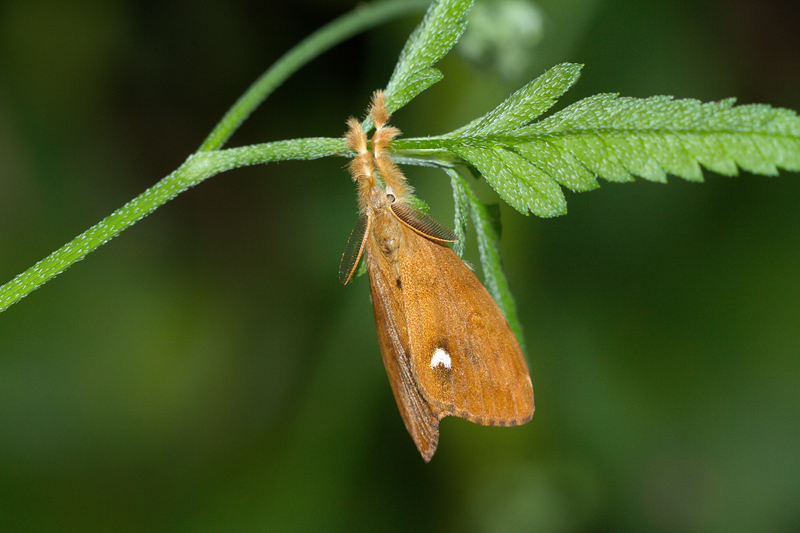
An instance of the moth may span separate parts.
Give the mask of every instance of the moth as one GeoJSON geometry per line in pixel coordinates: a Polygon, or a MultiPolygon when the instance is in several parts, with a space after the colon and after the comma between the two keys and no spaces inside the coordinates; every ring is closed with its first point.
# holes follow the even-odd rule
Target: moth
{"type": "Polygon", "coordinates": [[[342,285],[350,280],[363,253],[365,259],[382,357],[402,419],[424,460],[429,462],[438,446],[439,422],[444,416],[457,416],[478,424],[492,426],[516,426],[530,421],[534,411],[534,399],[531,379],[522,351],[501,310],[470,269],[446,243],[457,240],[454,232],[430,216],[409,205],[412,189],[386,149],[400,131],[387,125],[389,117],[383,92],[379,91],[373,96],[370,112],[375,128],[369,149],[366,135],[357,119],[348,120],[347,144],[356,153],[348,168],[357,184],[360,215],[342,258],[339,275],[342,285]]]}

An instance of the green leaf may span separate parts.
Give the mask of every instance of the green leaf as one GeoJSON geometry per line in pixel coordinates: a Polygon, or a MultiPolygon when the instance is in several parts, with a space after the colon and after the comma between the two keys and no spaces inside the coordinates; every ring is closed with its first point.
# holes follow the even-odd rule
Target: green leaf
{"type": "Polygon", "coordinates": [[[431,66],[437,62],[454,46],[466,28],[465,18],[472,6],[473,0],[437,0],[431,4],[421,23],[410,36],[402,50],[395,68],[385,90],[387,108],[392,113],[401,108],[423,91],[443,78],[441,72],[431,66]]]}
{"type": "Polygon", "coordinates": [[[501,146],[487,146],[483,148],[466,145],[450,144],[451,150],[473,165],[487,180],[503,199],[519,211],[525,213],[529,210],[540,216],[555,216],[566,210],[566,201],[562,192],[556,183],[545,175],[536,167],[514,151],[501,146]]]}
{"type": "Polygon", "coordinates": [[[640,99],[618,97],[614,95],[598,95],[578,102],[549,118],[515,131],[520,140],[512,145],[527,147],[527,156],[535,165],[539,162],[533,153],[544,144],[551,144],[572,155],[589,170],[611,181],[631,181],[634,175],[653,181],[666,182],[666,173],[692,181],[703,181],[701,166],[718,173],[731,176],[738,175],[738,167],[757,174],[776,175],[779,169],[800,170],[800,120],[793,111],[761,105],[748,105],[733,107],[734,98],[705,104],[692,99],[676,100],[663,96],[640,99]]]}
{"type": "Polygon", "coordinates": [[[581,66],[576,64],[562,64],[551,69],[541,76],[514,93],[495,109],[483,117],[474,121],[461,130],[457,130],[460,135],[477,135],[500,134],[512,131],[526,124],[549,109],[575,82],[579,75],[581,66]]]}
{"type": "Polygon", "coordinates": [[[453,190],[454,202],[454,230],[458,240],[452,245],[455,252],[459,257],[463,257],[465,247],[468,210],[469,209],[468,202],[469,202],[466,189],[467,185],[459,175],[454,171],[450,170],[448,173],[451,179],[451,186],[453,190]]]}
{"type": "MultiPolygon", "coordinates": [[[[698,182],[703,180],[703,168],[733,177],[742,169],[756,174],[776,175],[779,169],[800,171],[800,119],[794,111],[762,105],[734,106],[734,99],[705,103],[690,99],[675,100],[667,95],[642,99],[623,97],[613,94],[600,94],[583,99],[544,119],[534,122],[578,77],[580,65],[564,64],[552,68],[542,76],[513,94],[490,113],[449,134],[423,139],[397,139],[392,146],[405,161],[414,154],[430,165],[431,155],[444,150],[455,155],[482,174],[504,200],[524,214],[531,212],[544,218],[566,213],[566,203],[561,187],[576,191],[587,191],[598,187],[597,176],[613,182],[631,182],[636,175],[650,181],[666,183],[668,174],[698,182]]],[[[443,166],[452,166],[452,160],[441,158],[443,166]]]]}
{"type": "Polygon", "coordinates": [[[423,200],[413,195],[409,195],[405,200],[410,205],[417,210],[427,214],[430,210],[430,206],[423,200]]]}

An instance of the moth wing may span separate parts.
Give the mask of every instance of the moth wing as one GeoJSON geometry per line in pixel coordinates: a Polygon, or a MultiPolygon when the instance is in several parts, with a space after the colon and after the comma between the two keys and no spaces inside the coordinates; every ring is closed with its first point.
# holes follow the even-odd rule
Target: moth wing
{"type": "Polygon", "coordinates": [[[339,271],[339,277],[340,283],[344,285],[348,283],[356,269],[367,239],[368,232],[370,225],[370,221],[367,216],[362,214],[359,218],[351,233],[341,259],[339,271]]]}
{"type": "Polygon", "coordinates": [[[436,241],[445,242],[452,242],[457,240],[457,237],[453,231],[428,214],[418,210],[404,202],[399,201],[390,207],[392,212],[401,222],[415,231],[436,241]]]}
{"type": "Polygon", "coordinates": [[[369,271],[371,295],[383,362],[402,418],[419,451],[426,462],[430,461],[438,445],[439,429],[439,418],[432,413],[431,407],[421,394],[414,376],[408,339],[407,322],[403,306],[402,293],[392,272],[392,268],[381,254],[374,251],[370,253],[369,248],[374,242],[368,241],[367,259],[370,263],[369,271]]]}
{"type": "Polygon", "coordinates": [[[413,371],[423,395],[439,418],[454,415],[482,425],[511,426],[527,423],[532,418],[534,407],[533,390],[527,365],[518,343],[504,316],[488,292],[464,262],[446,245],[433,242],[404,227],[403,238],[409,252],[403,256],[402,273],[402,288],[413,371]]]}

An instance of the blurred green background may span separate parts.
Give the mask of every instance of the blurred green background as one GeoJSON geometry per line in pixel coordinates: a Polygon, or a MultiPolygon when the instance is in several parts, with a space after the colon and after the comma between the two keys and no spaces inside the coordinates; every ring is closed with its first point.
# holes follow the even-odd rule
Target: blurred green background
{"type": "MultiPolygon", "coordinates": [[[[409,530],[418,531],[797,531],[800,527],[800,175],[708,177],[705,184],[606,183],[594,193],[568,194],[570,215],[550,220],[524,217],[503,205],[503,256],[526,333],[537,408],[532,424],[512,429],[483,428],[451,417],[443,421],[439,451],[424,465],[401,422],[382,366],[365,277],[344,288],[337,283],[338,262],[356,216],[355,194],[341,159],[265,165],[221,174],[177,198],[0,316],[0,530],[243,531],[409,530]]],[[[3,0],[0,4],[0,280],[7,281],[179,166],[251,81],[301,38],[355,5],[351,0],[239,1],[105,1],[3,0]]],[[[641,97],[659,94],[715,100],[731,96],[800,110],[800,7],[795,0],[549,0],[534,4],[521,0],[476,7],[477,19],[459,47],[440,64],[446,78],[398,113],[393,121],[409,136],[444,133],[481,114],[549,66],[564,61],[585,63],[582,79],[558,106],[601,91],[641,97]]],[[[419,18],[407,18],[351,40],[310,64],[272,96],[228,146],[307,136],[340,136],[347,116],[362,114],[370,93],[387,81],[402,43],[419,18]]],[[[452,220],[452,198],[445,174],[412,168],[406,174],[439,219],[452,220]]],[[[492,191],[477,183],[482,198],[494,202],[492,191]]],[[[468,258],[476,262],[475,242],[468,242],[468,258]]]]}

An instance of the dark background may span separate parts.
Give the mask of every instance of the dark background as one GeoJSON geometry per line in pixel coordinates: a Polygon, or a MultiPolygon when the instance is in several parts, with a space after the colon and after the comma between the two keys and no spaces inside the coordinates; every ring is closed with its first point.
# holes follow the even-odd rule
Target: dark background
{"type": "MultiPolygon", "coordinates": [[[[310,162],[290,162],[226,172],[185,193],[0,316],[0,525],[10,530],[245,530],[688,531],[794,531],[800,528],[800,175],[708,177],[705,184],[604,183],[596,192],[568,195],[570,215],[548,220],[522,216],[503,205],[503,255],[524,326],[538,409],[532,423],[516,429],[483,428],[454,418],[443,421],[439,452],[425,465],[400,421],[380,358],[365,278],[343,287],[337,283],[338,262],[356,216],[355,194],[341,158],[310,162]]],[[[0,2],[0,279],[7,281],[178,167],[251,81],[300,39],[356,4],[346,0],[166,2],[7,0],[0,2]]],[[[486,112],[517,88],[559,61],[584,62],[582,78],[558,106],[601,91],[641,97],[659,94],[715,100],[731,96],[800,110],[800,8],[795,0],[624,1],[552,0],[538,4],[541,27],[529,40],[492,15],[487,30],[465,37],[464,46],[495,30],[499,47],[476,58],[475,47],[460,46],[440,64],[446,78],[398,113],[393,121],[409,136],[444,133],[486,112]]],[[[346,117],[363,113],[370,93],[385,84],[404,40],[418,19],[408,18],[358,37],[315,60],[273,95],[230,142],[231,146],[297,137],[342,135],[346,117]]],[[[411,168],[406,174],[439,219],[452,220],[452,200],[445,174],[411,168]]],[[[480,195],[492,202],[494,193],[478,183],[480,195]]]]}

